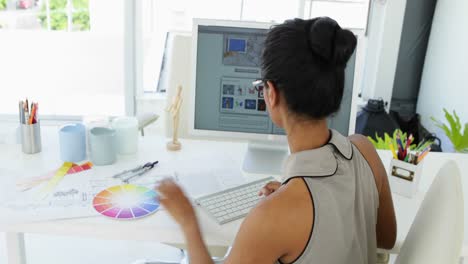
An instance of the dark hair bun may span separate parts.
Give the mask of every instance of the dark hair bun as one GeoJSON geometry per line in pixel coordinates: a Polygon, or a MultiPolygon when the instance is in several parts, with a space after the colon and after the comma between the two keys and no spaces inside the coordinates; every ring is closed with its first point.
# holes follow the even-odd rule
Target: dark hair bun
{"type": "Polygon", "coordinates": [[[347,30],[343,30],[334,20],[327,17],[321,17],[308,20],[298,19],[288,20],[271,28],[265,40],[265,45],[262,57],[262,78],[272,81],[278,90],[284,95],[288,108],[292,112],[308,118],[317,119],[324,118],[338,111],[340,107],[344,89],[346,64],[354,52],[357,42],[353,33],[347,30]]]}
{"type": "Polygon", "coordinates": [[[335,20],[328,17],[320,17],[310,20],[309,19],[308,41],[311,51],[317,56],[325,61],[338,66],[344,66],[355,50],[357,42],[356,38],[351,31],[342,29],[335,20]]]}

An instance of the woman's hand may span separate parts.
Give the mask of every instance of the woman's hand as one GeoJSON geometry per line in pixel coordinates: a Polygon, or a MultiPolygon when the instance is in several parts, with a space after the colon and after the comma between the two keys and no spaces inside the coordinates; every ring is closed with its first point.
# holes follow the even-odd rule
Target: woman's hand
{"type": "Polygon", "coordinates": [[[159,192],[159,200],[161,204],[166,208],[169,213],[181,227],[185,230],[190,227],[197,225],[196,215],[191,203],[182,190],[173,180],[169,179],[165,179],[160,182],[159,186],[156,187],[156,191],[159,192]]]}
{"type": "Polygon", "coordinates": [[[274,192],[281,187],[281,183],[277,181],[273,181],[269,182],[260,190],[258,195],[260,196],[265,195],[263,196],[267,196],[274,192]]]}

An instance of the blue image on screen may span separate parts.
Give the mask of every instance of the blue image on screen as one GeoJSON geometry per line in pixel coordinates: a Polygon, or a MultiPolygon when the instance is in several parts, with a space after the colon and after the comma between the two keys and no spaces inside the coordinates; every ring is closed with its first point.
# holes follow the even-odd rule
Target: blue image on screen
{"type": "Polygon", "coordinates": [[[245,102],[245,109],[254,110],[256,110],[256,100],[246,99],[245,102]]]}
{"type": "Polygon", "coordinates": [[[233,103],[234,105],[233,101],[234,102],[232,97],[223,97],[222,100],[222,108],[227,109],[233,109],[233,103]]]}
{"type": "Polygon", "coordinates": [[[239,39],[231,38],[229,39],[228,40],[228,52],[246,52],[246,40],[244,39],[239,39]]]}

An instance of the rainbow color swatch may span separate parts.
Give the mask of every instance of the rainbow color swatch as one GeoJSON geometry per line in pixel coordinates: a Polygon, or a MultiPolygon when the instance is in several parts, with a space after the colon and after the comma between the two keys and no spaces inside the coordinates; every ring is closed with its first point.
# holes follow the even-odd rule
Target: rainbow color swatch
{"type": "Polygon", "coordinates": [[[94,197],[93,204],[96,211],[107,217],[119,219],[134,219],[144,217],[156,211],[159,207],[159,202],[157,199],[157,195],[155,191],[145,187],[127,184],[110,187],[100,192],[94,197]]]}

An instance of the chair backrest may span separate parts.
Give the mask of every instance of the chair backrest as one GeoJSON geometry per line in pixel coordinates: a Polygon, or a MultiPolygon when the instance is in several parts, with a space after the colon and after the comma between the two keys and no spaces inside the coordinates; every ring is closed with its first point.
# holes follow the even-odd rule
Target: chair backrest
{"type": "Polygon", "coordinates": [[[464,232],[463,226],[464,218],[463,192],[460,172],[458,167],[454,161],[449,161],[441,168],[426,194],[421,206],[416,216],[395,263],[404,264],[415,264],[422,263],[426,264],[453,263],[458,263],[462,247],[464,232]]]}

